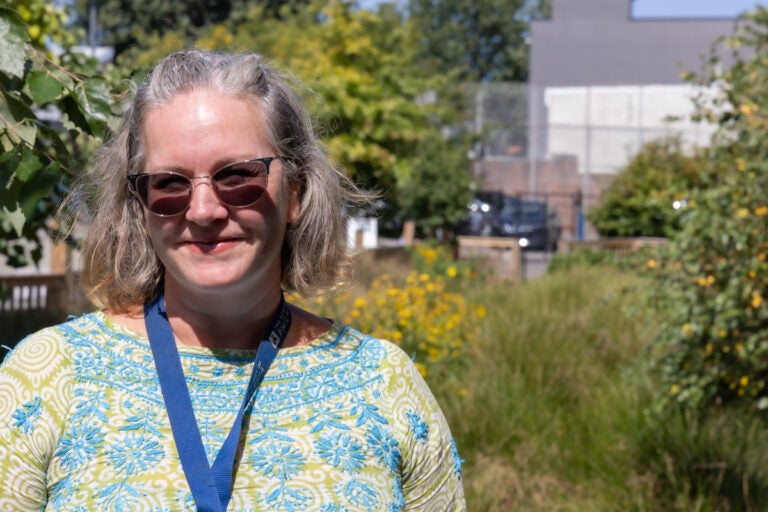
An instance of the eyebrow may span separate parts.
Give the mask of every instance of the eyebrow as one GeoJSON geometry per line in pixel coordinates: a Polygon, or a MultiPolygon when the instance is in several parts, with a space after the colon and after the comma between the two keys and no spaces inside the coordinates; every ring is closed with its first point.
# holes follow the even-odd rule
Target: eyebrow
{"type": "MultiPolygon", "coordinates": [[[[166,167],[161,167],[150,170],[145,170],[144,173],[149,174],[155,173],[170,172],[191,177],[195,176],[195,174],[180,166],[170,166],[166,167]]],[[[249,161],[260,157],[246,157],[242,158],[228,158],[217,160],[214,164],[211,174],[212,174],[226,166],[236,163],[249,161]]]]}

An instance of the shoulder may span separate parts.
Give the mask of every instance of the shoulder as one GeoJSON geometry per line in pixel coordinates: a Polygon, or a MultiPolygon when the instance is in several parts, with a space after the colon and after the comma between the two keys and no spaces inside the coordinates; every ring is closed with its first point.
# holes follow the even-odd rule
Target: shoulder
{"type": "Polygon", "coordinates": [[[74,329],[84,321],[84,319],[91,315],[84,315],[77,318],[72,318],[68,321],[41,329],[28,335],[19,341],[9,352],[6,356],[6,360],[26,356],[33,356],[38,359],[46,359],[52,355],[61,351],[63,345],[74,329]]]}
{"type": "Polygon", "coordinates": [[[337,335],[334,344],[341,349],[356,351],[360,358],[374,361],[378,361],[383,365],[389,367],[409,367],[413,366],[411,358],[405,353],[401,347],[388,340],[376,337],[372,335],[364,333],[348,325],[336,325],[337,335]]]}
{"type": "Polygon", "coordinates": [[[360,331],[350,326],[335,322],[323,335],[306,344],[281,350],[277,366],[280,369],[295,372],[299,375],[318,374],[355,376],[354,380],[361,380],[371,383],[375,381],[381,386],[389,386],[395,380],[410,379],[419,372],[408,355],[399,347],[391,342],[360,331]]]}
{"type": "Polygon", "coordinates": [[[6,355],[3,361],[3,367],[20,366],[33,370],[45,371],[56,364],[68,359],[77,347],[87,346],[99,341],[114,339],[115,333],[109,325],[109,321],[103,313],[95,312],[71,318],[65,322],[39,330],[30,334],[17,343],[6,355]]]}

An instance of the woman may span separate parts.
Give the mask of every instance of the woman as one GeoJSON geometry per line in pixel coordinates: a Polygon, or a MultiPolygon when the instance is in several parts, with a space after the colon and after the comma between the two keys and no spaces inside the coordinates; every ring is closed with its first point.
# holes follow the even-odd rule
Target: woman
{"type": "Polygon", "coordinates": [[[360,196],[330,164],[314,136],[308,117],[288,80],[254,54],[233,55],[193,50],[172,54],[160,63],[136,92],[118,131],[97,154],[88,181],[73,198],[85,199],[92,217],[84,251],[83,284],[99,310],[34,334],[21,342],[0,368],[0,510],[120,510],[143,511],[190,510],[463,510],[464,502],[458,455],[442,412],[408,357],[396,347],[283,302],[283,289],[310,295],[337,285],[346,264],[343,204],[360,196]]]}

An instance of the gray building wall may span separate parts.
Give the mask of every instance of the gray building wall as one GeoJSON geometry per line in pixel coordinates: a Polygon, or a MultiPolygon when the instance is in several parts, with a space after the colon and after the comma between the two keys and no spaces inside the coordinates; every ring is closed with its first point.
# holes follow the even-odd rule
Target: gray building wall
{"type": "Polygon", "coordinates": [[[681,85],[686,83],[681,76],[682,71],[700,71],[705,56],[717,38],[732,33],[735,19],[631,19],[631,0],[553,0],[551,19],[533,21],[531,25],[528,124],[528,154],[533,159],[549,157],[548,111],[545,102],[545,93],[548,88],[565,87],[681,85]]]}
{"type": "Polygon", "coordinates": [[[531,25],[530,83],[539,86],[682,84],[680,73],[684,70],[700,70],[702,55],[707,52],[716,38],[731,33],[735,20],[692,19],[688,20],[638,20],[630,18],[630,0],[553,0],[552,17],[548,20],[534,20],[531,25]]]}

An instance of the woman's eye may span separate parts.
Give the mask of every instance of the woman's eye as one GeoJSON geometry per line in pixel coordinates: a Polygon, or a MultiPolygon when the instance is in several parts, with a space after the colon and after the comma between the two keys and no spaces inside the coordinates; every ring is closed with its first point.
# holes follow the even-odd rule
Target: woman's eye
{"type": "Polygon", "coordinates": [[[189,180],[181,176],[173,174],[163,174],[152,178],[152,188],[164,191],[177,191],[188,190],[189,186],[189,180]]]}

